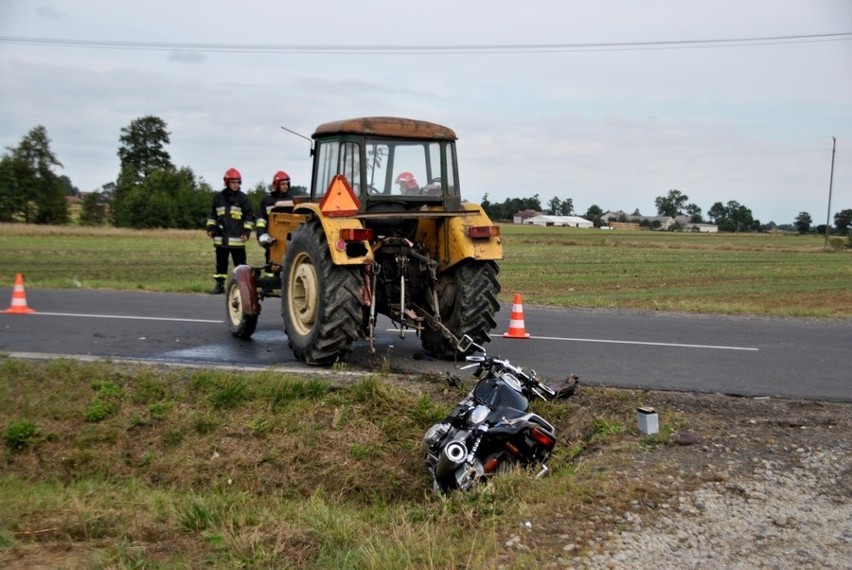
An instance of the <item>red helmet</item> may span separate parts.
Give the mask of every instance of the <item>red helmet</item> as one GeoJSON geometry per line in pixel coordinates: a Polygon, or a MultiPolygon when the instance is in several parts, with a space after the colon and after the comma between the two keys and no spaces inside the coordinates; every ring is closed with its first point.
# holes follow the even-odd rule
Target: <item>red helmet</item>
{"type": "Polygon", "coordinates": [[[279,186],[280,182],[285,181],[290,182],[290,177],[285,171],[279,171],[275,173],[272,181],[272,185],[273,189],[277,190],[279,186]]]}
{"type": "Polygon", "coordinates": [[[224,176],[224,180],[225,184],[232,180],[241,181],[241,175],[239,171],[234,168],[230,168],[225,172],[224,176]]]}
{"type": "Polygon", "coordinates": [[[419,186],[413,174],[407,171],[399,174],[395,181],[398,184],[404,184],[407,190],[416,190],[419,186]]]}

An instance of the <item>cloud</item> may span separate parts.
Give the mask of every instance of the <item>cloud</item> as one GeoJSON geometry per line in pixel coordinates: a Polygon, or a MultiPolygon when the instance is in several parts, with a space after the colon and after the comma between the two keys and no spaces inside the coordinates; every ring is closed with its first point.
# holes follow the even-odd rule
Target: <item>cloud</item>
{"type": "MultiPolygon", "coordinates": [[[[249,183],[267,181],[275,170],[286,169],[297,184],[308,184],[310,175],[309,143],[279,128],[283,126],[309,136],[319,123],[353,116],[390,115],[420,118],[450,126],[458,133],[461,189],[468,199],[497,201],[522,196],[572,198],[578,211],[595,204],[605,209],[654,211],[654,198],[677,188],[706,211],[714,201],[738,200],[763,221],[790,222],[800,211],[825,212],[832,136],[839,137],[833,204],[840,210],[852,205],[852,52],[850,42],[784,43],[737,48],[633,50],[559,53],[455,54],[250,53],[167,49],[54,48],[0,43],[0,146],[15,145],[34,125],[45,125],[65,174],[84,191],[116,178],[119,130],[140,116],[159,115],[170,128],[172,160],[217,185],[225,169],[236,165],[249,183]]],[[[782,0],[744,5],[738,2],[574,2],[514,4],[473,0],[460,4],[437,0],[428,7],[378,0],[369,7],[333,0],[322,6],[265,4],[263,9],[208,1],[128,3],[119,10],[113,2],[96,0],[42,13],[28,3],[11,1],[1,24],[3,34],[32,37],[135,41],[152,44],[432,45],[566,43],[759,36],[838,31],[838,22],[852,22],[852,4],[847,2],[803,3],[782,0]]]]}
{"type": "Polygon", "coordinates": [[[36,13],[42,18],[49,20],[62,21],[68,17],[68,13],[57,9],[53,6],[45,5],[38,5],[36,8],[36,13]]]}
{"type": "Polygon", "coordinates": [[[207,62],[207,56],[202,53],[194,51],[171,51],[168,56],[170,61],[181,63],[196,64],[207,62]]]}

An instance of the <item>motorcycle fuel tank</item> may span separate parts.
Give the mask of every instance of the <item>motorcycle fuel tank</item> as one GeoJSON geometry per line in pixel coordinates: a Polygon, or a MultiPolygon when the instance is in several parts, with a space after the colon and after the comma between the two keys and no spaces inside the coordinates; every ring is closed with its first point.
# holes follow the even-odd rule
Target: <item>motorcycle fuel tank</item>
{"type": "Polygon", "coordinates": [[[491,377],[479,383],[474,390],[474,395],[477,401],[485,405],[494,410],[501,408],[509,408],[521,411],[527,411],[529,406],[528,400],[518,391],[511,387],[501,379],[491,377]]]}

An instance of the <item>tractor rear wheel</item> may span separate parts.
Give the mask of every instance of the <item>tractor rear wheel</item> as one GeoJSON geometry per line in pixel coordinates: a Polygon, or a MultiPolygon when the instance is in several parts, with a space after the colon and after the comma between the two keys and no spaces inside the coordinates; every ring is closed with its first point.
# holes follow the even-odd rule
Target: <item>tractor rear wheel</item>
{"type": "Polygon", "coordinates": [[[362,310],[360,298],[362,283],[360,266],[338,266],[333,264],[322,225],[317,221],[309,221],[293,232],[283,262],[281,278],[282,317],[290,348],[298,359],[310,365],[329,365],[344,358],[350,352],[352,343],[360,336],[362,310]]]}
{"type": "MultiPolygon", "coordinates": [[[[467,334],[478,344],[482,345],[490,341],[489,332],[496,327],[495,315],[499,308],[497,297],[501,289],[497,279],[499,269],[495,262],[467,260],[438,276],[437,292],[441,321],[457,338],[467,334]]],[[[427,326],[421,336],[421,342],[424,349],[435,357],[447,360],[452,360],[461,357],[453,343],[438,330],[427,326]]]]}

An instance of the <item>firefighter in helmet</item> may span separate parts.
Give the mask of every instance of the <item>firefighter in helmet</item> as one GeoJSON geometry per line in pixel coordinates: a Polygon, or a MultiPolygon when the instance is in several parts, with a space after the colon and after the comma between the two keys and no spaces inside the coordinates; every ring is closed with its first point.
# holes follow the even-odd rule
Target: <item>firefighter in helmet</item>
{"type": "Polygon", "coordinates": [[[270,260],[270,253],[269,249],[276,239],[268,234],[268,222],[269,214],[276,203],[283,200],[290,200],[292,197],[290,191],[291,180],[289,175],[283,171],[278,171],[273,176],[271,188],[271,192],[262,198],[257,218],[256,233],[258,243],[265,248],[265,253],[266,263],[269,264],[270,260]]]}
{"type": "Polygon", "coordinates": [[[250,200],[246,194],[241,191],[242,178],[240,172],[234,168],[229,168],[223,176],[225,188],[214,195],[210,212],[206,224],[207,235],[214,240],[216,259],[215,285],[210,294],[225,294],[224,284],[227,277],[229,257],[233,260],[234,267],[246,263],[247,258],[245,245],[254,227],[255,218],[250,200]]]}

